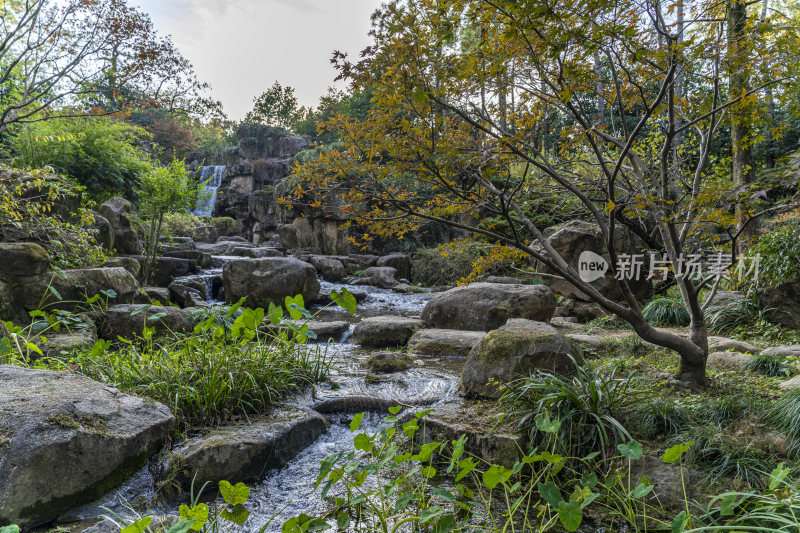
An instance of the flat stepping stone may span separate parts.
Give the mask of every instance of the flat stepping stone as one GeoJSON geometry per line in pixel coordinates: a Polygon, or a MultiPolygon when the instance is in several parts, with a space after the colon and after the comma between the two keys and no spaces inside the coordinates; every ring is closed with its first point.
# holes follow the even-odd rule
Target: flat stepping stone
{"type": "Polygon", "coordinates": [[[710,352],[707,359],[707,364],[710,366],[727,366],[735,368],[744,369],[752,358],[750,354],[729,351],[710,352]]]}
{"type": "Polygon", "coordinates": [[[800,375],[797,375],[788,380],[784,381],[779,384],[780,389],[784,391],[789,391],[794,390],[800,388],[800,375]]]}
{"type": "Polygon", "coordinates": [[[755,354],[760,352],[761,348],[747,342],[735,340],[723,337],[711,336],[708,339],[710,353],[719,351],[721,352],[730,351],[734,352],[755,354]]]}
{"type": "Polygon", "coordinates": [[[473,347],[485,336],[485,332],[477,331],[442,329],[434,328],[430,329],[420,329],[414,333],[408,343],[409,349],[414,353],[423,355],[446,356],[468,356],[473,347]]]}
{"type": "Polygon", "coordinates": [[[608,344],[607,338],[595,335],[575,334],[565,334],[564,336],[570,341],[583,347],[594,349],[599,349],[608,344]]]}

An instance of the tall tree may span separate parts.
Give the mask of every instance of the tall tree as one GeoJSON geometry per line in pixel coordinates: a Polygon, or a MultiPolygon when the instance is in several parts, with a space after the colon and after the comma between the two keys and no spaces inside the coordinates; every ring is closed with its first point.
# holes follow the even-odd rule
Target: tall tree
{"type": "Polygon", "coordinates": [[[243,121],[290,129],[296,121],[302,118],[305,111],[299,107],[297,99],[294,94],[294,88],[288,86],[284,87],[277,80],[270,88],[254,99],[253,109],[246,115],[243,121]]]}
{"type": "MultiPolygon", "coordinates": [[[[680,356],[678,378],[693,388],[706,384],[707,332],[700,291],[720,277],[707,270],[704,276],[675,276],[678,290],[691,318],[688,338],[651,327],[645,319],[625,269],[631,266],[614,244],[629,231],[663,254],[663,262],[676,269],[715,223],[736,234],[736,217],[729,211],[738,201],[737,188],[714,164],[711,151],[732,106],[763,90],[763,86],[750,87],[735,95],[726,93],[728,54],[733,51],[718,18],[708,16],[718,5],[710,0],[641,2],[634,0],[588,3],[578,0],[523,2],[511,0],[418,0],[385,6],[376,25],[376,41],[359,62],[339,65],[356,86],[371,86],[374,106],[363,121],[337,115],[332,121],[345,146],[301,167],[296,175],[307,183],[301,194],[343,192],[344,208],[377,235],[404,235],[430,220],[450,225],[523,252],[629,323],[641,338],[676,351],[680,356]],[[549,243],[543,231],[521,206],[533,193],[580,204],[601,233],[622,300],[611,299],[580,276],[577,265],[568,264],[549,243]],[[513,90],[519,95],[507,129],[500,127],[500,109],[482,96],[485,80],[498,79],[510,66],[515,73],[513,90]],[[467,25],[484,28],[477,52],[465,53],[456,46],[441,47],[453,29],[467,25]],[[537,141],[544,119],[551,123],[556,116],[564,126],[551,151],[537,141]],[[677,94],[676,77],[683,66],[691,66],[694,82],[677,94]],[[691,146],[692,156],[677,160],[670,156],[678,138],[691,146]],[[679,2],[685,9],[684,31],[679,36],[675,16],[679,2]],[[504,226],[487,227],[479,223],[487,215],[506,221],[504,226]],[[605,124],[597,124],[598,101],[604,106],[605,124]],[[602,61],[602,73],[595,69],[595,56],[602,61]]],[[[794,73],[797,35],[775,26],[781,37],[753,42],[750,69],[767,65],[781,69],[773,84],[794,73]]]]}

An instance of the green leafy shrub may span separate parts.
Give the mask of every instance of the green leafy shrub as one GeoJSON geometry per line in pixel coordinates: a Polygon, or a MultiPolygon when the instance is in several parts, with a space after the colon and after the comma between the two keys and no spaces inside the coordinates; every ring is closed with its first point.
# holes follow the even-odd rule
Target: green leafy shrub
{"type": "Polygon", "coordinates": [[[220,236],[230,236],[234,234],[236,221],[232,218],[228,217],[212,217],[209,221],[210,225],[214,226],[220,236]]]}
{"type": "Polygon", "coordinates": [[[800,389],[795,389],[785,393],[771,405],[767,412],[767,420],[789,438],[789,449],[795,455],[800,448],[800,389]]]}
{"type": "Polygon", "coordinates": [[[657,326],[688,326],[690,322],[690,316],[683,303],[682,299],[678,296],[660,296],[648,302],[642,310],[643,317],[651,324],[657,326]]]}
{"type": "Polygon", "coordinates": [[[724,427],[740,419],[751,407],[750,403],[742,396],[732,395],[726,395],[710,399],[700,404],[698,413],[701,418],[717,426],[724,427]]]}
{"type": "Polygon", "coordinates": [[[767,285],[774,285],[789,279],[800,277],[800,222],[796,215],[772,226],[749,251],[749,256],[759,255],[761,259],[759,266],[760,277],[759,281],[767,285]]]}
{"type": "Polygon", "coordinates": [[[744,299],[736,300],[725,305],[711,306],[706,310],[706,315],[708,327],[711,331],[724,333],[744,328],[748,328],[760,322],[766,322],[766,314],[771,310],[765,307],[756,295],[750,295],[744,299]]]}
{"type": "Polygon", "coordinates": [[[174,212],[165,214],[163,221],[161,234],[164,236],[171,237],[194,237],[194,229],[199,226],[205,225],[203,221],[195,215],[190,212],[174,212]]]}
{"type": "Polygon", "coordinates": [[[83,186],[91,199],[101,202],[112,196],[119,195],[132,199],[137,198],[139,177],[152,169],[149,154],[136,146],[137,142],[149,137],[143,129],[110,117],[76,117],[36,122],[19,129],[10,141],[17,165],[32,168],[51,167],[56,172],[83,186]]]}
{"type": "MultiPolygon", "coordinates": [[[[461,242],[434,248],[420,248],[411,256],[412,272],[412,281],[418,285],[430,287],[434,286],[453,285],[473,271],[475,263],[487,255],[491,247],[480,243],[466,242],[461,242]]],[[[500,269],[496,269],[490,273],[502,273],[500,269]]]]}

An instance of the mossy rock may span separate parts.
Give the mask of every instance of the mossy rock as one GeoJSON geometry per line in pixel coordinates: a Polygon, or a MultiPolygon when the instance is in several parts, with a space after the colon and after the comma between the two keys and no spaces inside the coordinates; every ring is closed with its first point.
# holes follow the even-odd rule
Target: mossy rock
{"type": "Polygon", "coordinates": [[[411,368],[412,362],[410,358],[407,354],[399,352],[377,352],[369,357],[364,365],[371,371],[381,373],[392,373],[402,371],[411,368]]]}

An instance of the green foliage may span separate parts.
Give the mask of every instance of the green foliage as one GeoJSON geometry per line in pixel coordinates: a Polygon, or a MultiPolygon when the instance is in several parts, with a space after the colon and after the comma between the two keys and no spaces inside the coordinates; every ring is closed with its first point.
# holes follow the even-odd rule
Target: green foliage
{"type": "Polygon", "coordinates": [[[234,234],[235,230],[235,220],[230,217],[212,217],[209,221],[210,225],[214,226],[220,236],[230,236],[234,234]]]}
{"type": "MultiPolygon", "coordinates": [[[[486,257],[490,254],[491,246],[476,242],[460,242],[441,247],[433,248],[423,248],[416,250],[411,257],[412,269],[412,281],[419,285],[429,287],[453,285],[470,274],[481,259],[486,257]]],[[[490,267],[483,273],[488,274],[506,274],[507,264],[501,262],[490,267]]]]}
{"type": "Polygon", "coordinates": [[[765,316],[769,309],[764,306],[756,295],[751,295],[746,298],[718,306],[712,305],[706,310],[707,323],[709,330],[717,332],[730,332],[739,329],[748,328],[760,321],[765,321],[765,316]]]}
{"type": "Polygon", "coordinates": [[[655,397],[647,401],[640,407],[636,409],[635,419],[639,430],[648,438],[653,438],[659,436],[670,436],[680,434],[688,425],[691,419],[691,413],[685,406],[678,402],[659,397],[655,397]]]}
{"type": "Polygon", "coordinates": [[[147,239],[146,261],[142,270],[141,281],[146,284],[153,267],[158,243],[161,235],[164,217],[171,212],[185,212],[196,205],[198,199],[202,194],[200,185],[194,182],[182,161],[175,159],[169,165],[162,167],[155,167],[141,177],[139,186],[141,198],[139,208],[139,215],[150,221],[147,239]]]}
{"type": "Polygon", "coordinates": [[[582,455],[597,450],[606,453],[617,444],[631,440],[631,435],[621,422],[623,415],[630,411],[651,394],[637,387],[633,374],[623,377],[617,377],[615,368],[600,370],[589,364],[579,364],[573,359],[575,374],[571,377],[565,377],[538,370],[529,377],[512,382],[501,399],[509,405],[508,416],[519,419],[520,428],[527,431],[535,438],[538,424],[536,418],[545,415],[560,422],[559,444],[558,452],[572,455],[582,455]]]}
{"type": "Polygon", "coordinates": [[[749,255],[760,255],[761,259],[759,267],[760,274],[759,281],[765,285],[775,285],[786,280],[800,277],[800,220],[792,218],[787,221],[774,226],[760,237],[759,241],[749,250],[749,255]]]}
{"type": "Polygon", "coordinates": [[[243,118],[245,123],[255,123],[288,129],[301,117],[297,99],[294,94],[294,88],[288,86],[284,87],[276,81],[270,88],[254,99],[253,109],[243,118]]]}
{"type": "Polygon", "coordinates": [[[95,241],[95,231],[90,226],[95,223],[93,216],[82,203],[82,188],[67,180],[42,170],[19,171],[0,167],[0,241],[33,241],[39,243],[49,252],[52,263],[63,268],[102,265],[107,258],[104,251],[95,241]]]}
{"type": "Polygon", "coordinates": [[[789,448],[794,455],[800,450],[800,389],[795,389],[787,392],[772,404],[767,413],[768,421],[789,438],[789,448]]]}
{"type": "Polygon", "coordinates": [[[790,374],[791,370],[784,357],[774,354],[759,353],[752,355],[746,366],[747,369],[768,376],[773,376],[786,375],[790,374]]]}
{"type": "Polygon", "coordinates": [[[165,213],[163,221],[162,230],[161,232],[163,236],[172,237],[194,237],[194,229],[199,226],[205,225],[203,221],[198,217],[190,212],[183,212],[177,211],[170,213],[165,213]]]}
{"type": "Polygon", "coordinates": [[[690,322],[690,316],[684,305],[680,296],[662,296],[655,298],[646,304],[642,311],[644,318],[651,324],[657,326],[688,326],[690,322]]]}
{"type": "Polygon", "coordinates": [[[226,331],[230,331],[236,318],[244,311],[240,308],[233,312],[235,313],[229,315],[230,306],[208,306],[206,307],[192,307],[187,309],[190,317],[193,328],[200,324],[212,319],[215,324],[225,327],[226,331]]]}
{"type": "Polygon", "coordinates": [[[140,177],[151,171],[152,165],[146,152],[136,147],[136,143],[147,138],[147,133],[140,128],[109,117],[79,117],[66,119],[52,119],[20,127],[11,138],[11,146],[17,165],[32,168],[50,167],[56,172],[83,186],[91,199],[101,202],[112,196],[119,195],[135,200],[138,193],[137,184],[140,177]]]}

